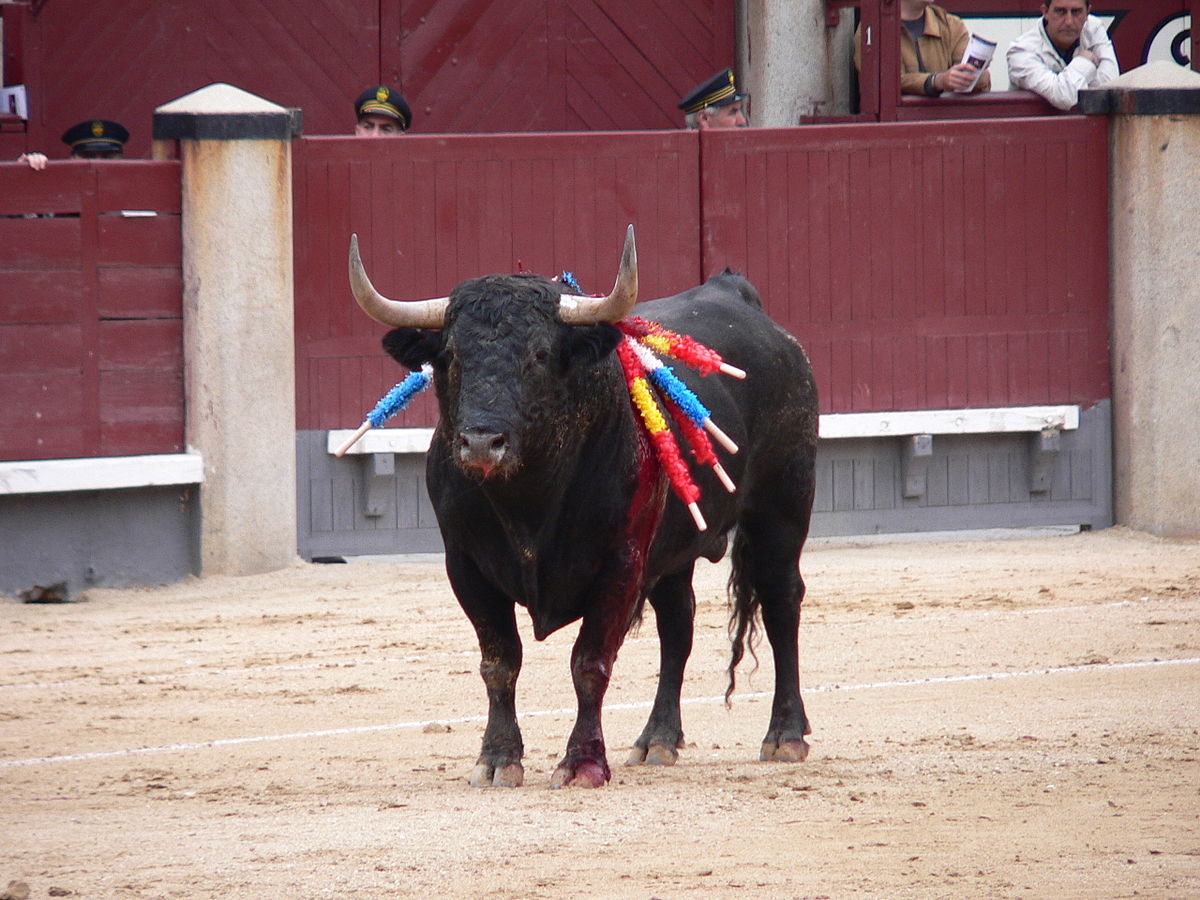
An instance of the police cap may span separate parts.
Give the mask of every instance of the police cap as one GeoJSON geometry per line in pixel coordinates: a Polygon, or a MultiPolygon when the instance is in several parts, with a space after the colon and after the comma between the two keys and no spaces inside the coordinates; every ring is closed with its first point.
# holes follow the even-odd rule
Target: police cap
{"type": "Polygon", "coordinates": [[[400,124],[401,129],[406,131],[411,127],[412,115],[410,108],[400,93],[382,85],[366,88],[358,97],[355,103],[356,120],[366,115],[380,115],[396,119],[400,124]]]}
{"type": "Polygon", "coordinates": [[[71,148],[73,153],[80,152],[123,152],[124,145],[129,138],[129,131],[118,123],[107,120],[94,119],[78,123],[65,131],[60,139],[71,148]]]}
{"type": "Polygon", "coordinates": [[[678,108],[686,113],[694,113],[710,106],[721,106],[746,99],[747,95],[738,92],[732,68],[725,68],[689,92],[678,104],[678,108]]]}

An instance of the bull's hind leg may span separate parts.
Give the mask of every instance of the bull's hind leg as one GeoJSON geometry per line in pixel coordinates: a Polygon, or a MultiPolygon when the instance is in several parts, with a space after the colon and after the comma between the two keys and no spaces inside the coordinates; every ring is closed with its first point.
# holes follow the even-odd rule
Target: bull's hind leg
{"type": "Polygon", "coordinates": [[[648,598],[655,612],[660,647],[660,672],[657,692],[649,718],[628,759],[629,764],[673,765],[678,760],[678,749],[684,746],[680,707],[680,698],[685,666],[693,646],[695,599],[692,584],[694,565],[684,571],[660,579],[648,598]]]}
{"type": "MultiPolygon", "coordinates": [[[[741,522],[734,547],[732,583],[739,631],[742,635],[755,606],[760,610],[763,624],[773,652],[775,675],[774,696],[770,723],[761,748],[760,759],[779,761],[804,761],[810,748],[804,738],[811,732],[800,693],[798,635],[801,605],[806,588],[799,572],[799,556],[807,535],[808,521],[806,515],[801,523],[786,518],[746,516],[741,522]]],[[[740,652],[735,642],[735,661],[740,652]]]]}

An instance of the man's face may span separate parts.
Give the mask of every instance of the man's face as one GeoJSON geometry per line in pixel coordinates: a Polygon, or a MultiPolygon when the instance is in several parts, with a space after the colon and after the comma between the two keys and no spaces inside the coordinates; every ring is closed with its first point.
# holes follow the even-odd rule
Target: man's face
{"type": "Polygon", "coordinates": [[[93,159],[121,159],[123,154],[121,149],[107,150],[84,150],[80,149],[72,152],[72,158],[93,159]]]}
{"type": "Polygon", "coordinates": [[[393,136],[405,133],[400,126],[399,121],[388,116],[373,114],[366,114],[358,119],[355,129],[355,135],[361,137],[372,137],[393,136]]]}
{"type": "Polygon", "coordinates": [[[1047,35],[1058,48],[1065,49],[1072,45],[1079,39],[1082,29],[1090,10],[1090,3],[1083,0],[1044,0],[1042,8],[1047,35]]]}
{"type": "Polygon", "coordinates": [[[699,129],[713,129],[746,127],[748,123],[743,106],[743,101],[737,101],[718,107],[712,111],[701,111],[697,118],[699,129]]]}

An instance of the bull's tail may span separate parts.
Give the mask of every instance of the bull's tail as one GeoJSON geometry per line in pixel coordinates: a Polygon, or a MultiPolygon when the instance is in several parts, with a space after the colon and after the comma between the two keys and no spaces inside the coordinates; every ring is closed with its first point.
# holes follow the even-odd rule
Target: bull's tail
{"type": "Polygon", "coordinates": [[[735,532],[731,555],[731,571],[728,583],[728,593],[730,601],[730,617],[728,629],[731,642],[731,658],[728,668],[728,685],[725,695],[725,703],[729,707],[736,683],[736,670],[748,650],[757,667],[758,660],[755,649],[758,639],[758,618],[760,602],[756,592],[748,576],[748,540],[743,529],[739,528],[735,532]]]}

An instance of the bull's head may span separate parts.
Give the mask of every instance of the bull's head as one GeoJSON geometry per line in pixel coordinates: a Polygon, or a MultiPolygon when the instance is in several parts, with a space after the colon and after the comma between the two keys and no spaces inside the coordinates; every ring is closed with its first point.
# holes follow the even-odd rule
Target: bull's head
{"type": "Polygon", "coordinates": [[[350,249],[350,282],[357,302],[372,319],[395,328],[383,339],[386,351],[410,370],[428,362],[433,364],[441,417],[439,428],[458,466],[483,478],[513,476],[526,461],[549,466],[581,432],[582,419],[596,415],[596,403],[606,392],[595,384],[596,378],[621,378],[617,370],[602,372],[595,365],[612,351],[621,337],[613,323],[627,316],[637,297],[636,253],[632,225],[627,231],[619,272],[612,292],[602,299],[564,293],[562,284],[529,275],[488,276],[463,282],[446,298],[400,302],[380,296],[365,274],[353,236],[350,249]]]}

